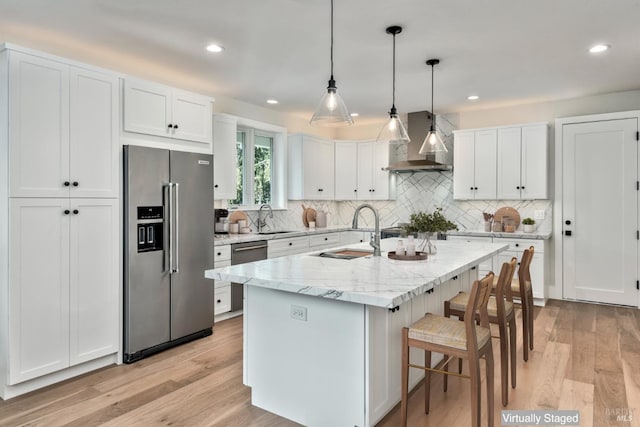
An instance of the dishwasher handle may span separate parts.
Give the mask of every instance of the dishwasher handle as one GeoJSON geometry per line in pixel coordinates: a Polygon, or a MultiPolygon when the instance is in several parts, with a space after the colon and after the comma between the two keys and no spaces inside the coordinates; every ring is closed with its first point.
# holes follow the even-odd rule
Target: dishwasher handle
{"type": "Polygon", "coordinates": [[[251,250],[268,248],[266,244],[263,245],[259,245],[249,246],[239,248],[235,248],[234,247],[233,252],[241,252],[251,250]]]}

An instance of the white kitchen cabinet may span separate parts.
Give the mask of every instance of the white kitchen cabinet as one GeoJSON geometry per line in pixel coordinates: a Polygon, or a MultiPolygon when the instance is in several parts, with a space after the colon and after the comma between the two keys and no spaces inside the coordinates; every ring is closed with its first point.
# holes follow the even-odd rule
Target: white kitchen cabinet
{"type": "Polygon", "coordinates": [[[212,98],[180,90],[155,83],[126,77],[124,81],[124,123],[123,127],[125,131],[178,139],[207,144],[211,144],[212,134],[212,98]]]}
{"type": "Polygon", "coordinates": [[[533,124],[533,125],[504,128],[498,128],[497,171],[497,198],[510,200],[525,199],[547,199],[547,124],[533,124]]]}
{"type": "Polygon", "coordinates": [[[344,231],[340,232],[340,244],[348,244],[368,242],[370,239],[370,232],[366,232],[353,230],[354,231],[344,231]]]}
{"type": "Polygon", "coordinates": [[[237,152],[236,148],[237,134],[237,118],[226,114],[215,114],[213,117],[213,144],[214,166],[213,170],[214,178],[214,200],[232,200],[236,198],[237,176],[237,152]]]}
{"type": "Polygon", "coordinates": [[[334,184],[335,180],[334,171],[334,142],[307,135],[298,134],[289,136],[289,147],[288,158],[289,200],[334,200],[334,184]]]}
{"type": "Polygon", "coordinates": [[[382,169],[389,165],[389,142],[362,141],[356,142],[339,141],[335,143],[335,200],[388,200],[392,198],[391,185],[391,178],[389,172],[382,169]]]}
{"type": "Polygon", "coordinates": [[[335,143],[335,200],[358,200],[358,142],[339,141],[335,143]]]}
{"type": "Polygon", "coordinates": [[[453,175],[454,199],[495,199],[497,194],[496,187],[496,175],[497,129],[484,129],[475,131],[462,131],[454,133],[454,168],[453,175]]]}
{"type": "Polygon", "coordinates": [[[268,240],[268,258],[272,258],[291,255],[310,251],[309,250],[309,236],[303,236],[299,237],[295,237],[289,238],[268,240]]]}
{"type": "Polygon", "coordinates": [[[309,237],[309,250],[311,251],[335,247],[340,245],[340,234],[336,232],[334,233],[311,234],[309,237]]]}
{"type": "Polygon", "coordinates": [[[15,384],[103,356],[117,352],[119,347],[119,212],[117,200],[105,199],[13,198],[10,202],[10,220],[11,224],[9,265],[10,275],[9,296],[9,384],[15,384]]]}
{"type": "MultiPolygon", "coordinates": [[[[214,280],[214,316],[216,316],[231,311],[231,282],[226,281],[214,280]]],[[[220,245],[214,247],[214,268],[225,267],[231,265],[231,245],[220,245]]]]}
{"type": "Polygon", "coordinates": [[[9,51],[9,124],[10,156],[10,197],[117,197],[119,190],[118,147],[118,82],[114,76],[15,51],[9,51]]]}

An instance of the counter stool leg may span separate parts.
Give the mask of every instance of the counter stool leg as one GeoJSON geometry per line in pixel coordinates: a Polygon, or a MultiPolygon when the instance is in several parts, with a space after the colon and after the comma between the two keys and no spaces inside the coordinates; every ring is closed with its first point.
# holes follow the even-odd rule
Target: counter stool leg
{"type": "Polygon", "coordinates": [[[401,426],[406,427],[407,425],[408,387],[409,354],[408,337],[408,328],[404,327],[402,330],[402,365],[401,380],[402,384],[401,397],[401,426]]]}

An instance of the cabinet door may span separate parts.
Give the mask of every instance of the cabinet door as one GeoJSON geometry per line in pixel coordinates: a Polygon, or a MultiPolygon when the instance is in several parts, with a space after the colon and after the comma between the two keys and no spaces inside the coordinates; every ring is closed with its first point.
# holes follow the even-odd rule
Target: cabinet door
{"type": "Polygon", "coordinates": [[[119,333],[119,307],[118,302],[120,285],[119,262],[120,258],[118,201],[111,199],[72,199],[71,204],[70,239],[70,264],[69,295],[70,365],[74,365],[117,352],[119,333]]]}
{"type": "Polygon", "coordinates": [[[212,138],[212,112],[211,99],[207,97],[174,89],[172,99],[172,114],[173,134],[174,138],[211,144],[212,138]]]}
{"type": "Polygon", "coordinates": [[[114,77],[78,68],[70,67],[70,166],[69,179],[72,183],[70,193],[72,197],[98,197],[113,198],[118,197],[119,189],[118,98],[118,80],[114,77]]]}
{"type": "Polygon", "coordinates": [[[521,182],[522,190],[521,194],[523,199],[548,199],[547,184],[547,126],[543,124],[542,125],[528,126],[522,128],[522,139],[521,182]]]}
{"type": "Polygon", "coordinates": [[[475,182],[474,183],[475,163],[474,158],[475,136],[474,131],[468,132],[458,132],[454,134],[454,158],[453,185],[454,199],[473,199],[475,194],[474,188],[475,182]]]}
{"type": "Polygon", "coordinates": [[[171,121],[171,88],[153,83],[139,80],[129,79],[125,79],[124,84],[124,130],[126,131],[168,137],[173,137],[173,125],[171,121]]]}
{"type": "Polygon", "coordinates": [[[498,130],[497,141],[497,198],[512,200],[521,198],[521,182],[520,178],[521,164],[521,129],[519,128],[504,128],[498,130]]]}
{"type": "Polygon", "coordinates": [[[497,149],[497,130],[491,129],[489,130],[475,131],[475,139],[474,186],[474,199],[496,199],[497,177],[496,161],[497,149]]]}
{"type": "Polygon", "coordinates": [[[9,290],[9,384],[15,384],[69,367],[69,233],[70,215],[64,212],[69,209],[69,199],[28,199],[10,199],[9,259],[9,290]]]}
{"type": "Polygon", "coordinates": [[[334,197],[334,145],[333,141],[326,141],[305,136],[303,144],[303,185],[305,198],[313,200],[332,200],[334,197]]]}
{"type": "Polygon", "coordinates": [[[10,157],[10,197],[68,197],[70,188],[62,183],[69,181],[69,67],[61,63],[11,51],[9,59],[9,123],[10,157]]]}
{"type": "Polygon", "coordinates": [[[373,142],[374,152],[373,151],[372,164],[373,200],[389,200],[390,196],[390,178],[389,171],[382,169],[389,165],[389,142],[373,142]]]}
{"type": "Polygon", "coordinates": [[[335,142],[335,200],[356,200],[358,196],[358,146],[356,142],[335,142]]]}
{"type": "Polygon", "coordinates": [[[235,199],[236,195],[237,177],[237,152],[236,148],[237,132],[237,118],[216,115],[213,119],[213,143],[214,165],[213,171],[214,193],[214,199],[219,200],[228,200],[235,199]]]}
{"type": "Polygon", "coordinates": [[[358,200],[372,200],[374,196],[373,167],[372,163],[373,159],[374,146],[372,142],[362,142],[357,144],[357,162],[358,200]]]}

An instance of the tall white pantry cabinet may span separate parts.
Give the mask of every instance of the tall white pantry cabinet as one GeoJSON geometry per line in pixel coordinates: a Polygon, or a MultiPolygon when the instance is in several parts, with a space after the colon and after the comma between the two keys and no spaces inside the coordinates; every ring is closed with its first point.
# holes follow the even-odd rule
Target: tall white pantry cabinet
{"type": "Polygon", "coordinates": [[[119,191],[118,78],[113,74],[11,46],[0,46],[0,232],[0,387],[0,397],[7,398],[117,361],[120,338],[120,251],[119,246],[120,224],[119,191]]]}

